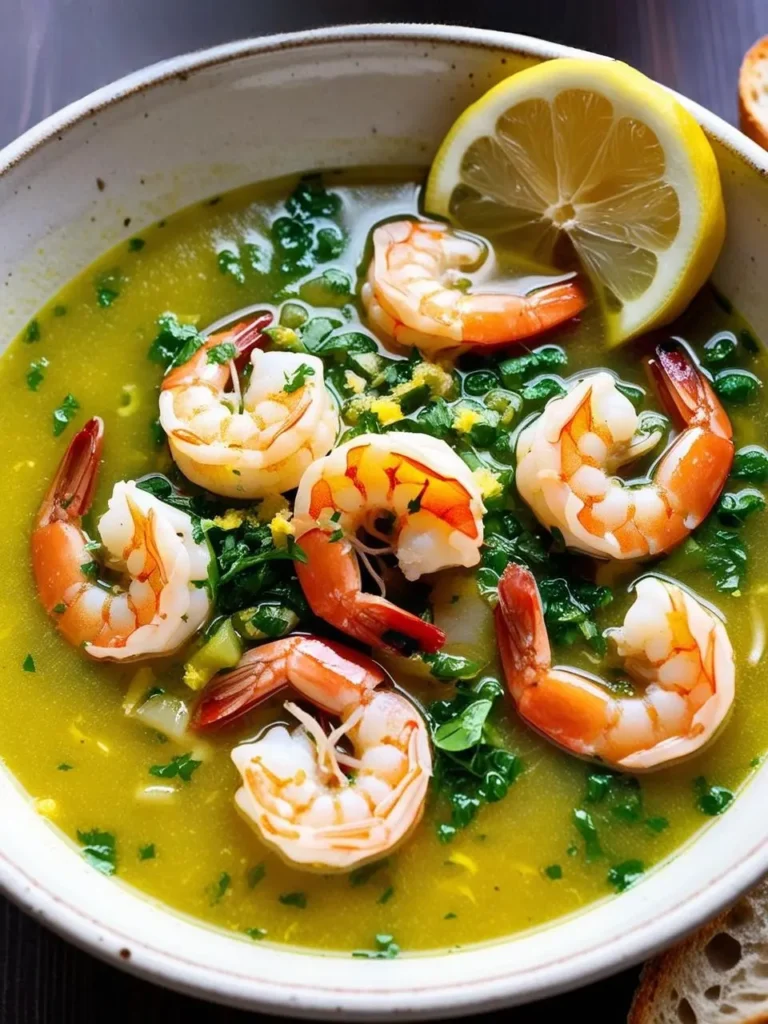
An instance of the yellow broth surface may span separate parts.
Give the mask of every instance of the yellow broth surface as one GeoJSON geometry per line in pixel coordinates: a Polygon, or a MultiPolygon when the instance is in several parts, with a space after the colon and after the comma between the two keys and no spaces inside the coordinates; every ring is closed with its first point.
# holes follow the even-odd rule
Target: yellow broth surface
{"type": "MultiPolygon", "coordinates": [[[[293,182],[243,189],[175,214],[110,252],[58,294],[0,360],[2,455],[5,520],[0,546],[5,582],[0,594],[4,678],[0,693],[0,756],[50,822],[77,844],[77,833],[100,829],[115,835],[118,878],[180,911],[236,933],[262,928],[266,941],[334,951],[373,949],[375,935],[393,935],[403,953],[487,941],[542,924],[614,893],[607,874],[613,865],[639,859],[647,870],[679,848],[709,821],[696,804],[695,778],[734,790],[743,784],[768,745],[768,697],[758,643],[768,585],[768,556],[758,540],[759,513],[739,531],[750,553],[746,581],[735,595],[716,592],[710,574],[680,552],[654,566],[683,582],[722,610],[737,656],[737,695],[733,713],[721,736],[694,760],[642,777],[643,814],[639,820],[623,820],[606,802],[584,803],[588,764],[559,751],[516,721],[510,701],[498,700],[493,722],[505,746],[521,758],[524,770],[503,800],[482,806],[474,820],[448,843],[438,841],[436,825],[449,817],[445,801],[432,795],[422,822],[404,846],[375,870],[331,877],[294,870],[269,851],[236,812],[233,797],[240,780],[229,756],[234,743],[257,736],[268,722],[290,719],[278,698],[251,713],[232,728],[176,744],[145,728],[121,709],[125,691],[138,667],[95,663],[62,642],[37,601],[30,567],[29,538],[41,499],[69,440],[89,416],[103,416],[107,437],[95,511],[101,513],[114,482],[169,468],[168,453],[150,442],[162,369],[146,357],[158,317],[168,310],[201,328],[244,306],[273,301],[282,282],[268,274],[246,274],[244,284],[222,268],[218,253],[261,239],[293,182]],[[204,762],[189,780],[153,778],[148,770],[186,752],[204,762]],[[598,831],[600,851],[588,851],[572,816],[577,807],[587,807],[598,831]],[[71,393],[80,407],[60,437],[53,436],[52,414],[71,393]],[[27,382],[30,365],[48,361],[36,391],[27,382]]],[[[355,178],[332,177],[327,181],[343,199],[342,221],[349,241],[338,265],[356,276],[370,229],[381,218],[418,212],[416,174],[388,179],[362,173],[355,178]]],[[[591,307],[580,322],[545,338],[568,349],[568,375],[604,365],[637,384],[646,384],[640,358],[649,341],[608,352],[602,345],[599,313],[591,307]]],[[[660,334],[682,336],[696,351],[719,330],[743,331],[745,325],[706,288],[680,323],[660,334]]],[[[604,565],[596,575],[614,588],[615,601],[597,614],[600,629],[620,623],[630,599],[626,588],[645,568],[604,565]]],[[[737,447],[766,440],[766,405],[760,401],[731,409],[737,447]]],[[[423,703],[451,695],[450,685],[400,674],[397,682],[423,703]]],[[[557,660],[600,672],[599,660],[583,644],[557,650],[557,660]]],[[[154,677],[183,693],[177,666],[153,663],[154,677]]],[[[766,375],[762,350],[743,362],[762,379],[766,375]]]]}

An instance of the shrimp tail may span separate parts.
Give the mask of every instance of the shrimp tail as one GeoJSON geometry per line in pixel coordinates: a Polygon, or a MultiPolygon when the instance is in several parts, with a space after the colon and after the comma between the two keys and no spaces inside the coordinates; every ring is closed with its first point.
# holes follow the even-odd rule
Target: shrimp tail
{"type": "Polygon", "coordinates": [[[496,632],[505,675],[513,695],[517,699],[517,691],[535,683],[537,677],[548,670],[551,664],[551,653],[540,595],[534,577],[528,569],[516,563],[509,563],[500,580],[498,589],[499,601],[495,611],[496,632]]]}
{"type": "Polygon", "coordinates": [[[295,636],[263,645],[246,652],[233,670],[220,673],[212,679],[194,713],[191,726],[195,729],[225,725],[242,715],[266,698],[288,684],[288,659],[292,650],[302,638],[295,636]]]}
{"type": "Polygon", "coordinates": [[[575,280],[543,288],[532,293],[528,298],[534,320],[532,333],[536,334],[554,327],[579,314],[586,307],[588,300],[583,288],[575,280]]]}
{"type": "Polygon", "coordinates": [[[263,332],[269,326],[273,319],[273,313],[266,311],[259,314],[252,320],[239,323],[234,329],[237,333],[232,340],[237,354],[234,361],[238,371],[242,371],[253,349],[262,345],[265,340],[263,332]]]}
{"type": "Polygon", "coordinates": [[[348,616],[343,627],[344,632],[371,646],[409,656],[417,650],[432,654],[438,652],[446,641],[446,635],[440,628],[429,622],[377,595],[360,592],[355,597],[352,614],[348,616]]]}
{"type": "Polygon", "coordinates": [[[55,521],[70,521],[78,520],[87,513],[92,503],[103,446],[104,424],[100,417],[92,417],[72,440],[60,464],[38,513],[37,526],[46,526],[55,521]]]}
{"type": "Polygon", "coordinates": [[[689,356],[682,344],[674,342],[657,346],[655,356],[649,363],[649,370],[662,402],[669,413],[686,426],[704,426],[710,431],[729,441],[733,435],[730,420],[705,376],[689,356]]]}

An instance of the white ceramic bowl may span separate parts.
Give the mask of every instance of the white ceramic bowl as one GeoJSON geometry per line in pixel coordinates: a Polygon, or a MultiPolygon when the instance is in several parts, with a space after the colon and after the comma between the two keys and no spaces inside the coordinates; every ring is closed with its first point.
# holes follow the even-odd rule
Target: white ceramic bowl
{"type": "MultiPolygon", "coordinates": [[[[324,30],[232,44],[155,65],[96,92],[43,122],[0,153],[0,272],[5,343],[52,293],[104,250],[178,207],[245,183],[307,169],[372,164],[427,164],[455,115],[500,78],[542,59],[580,53],[525,37],[469,29],[389,25],[324,30]]],[[[24,908],[67,937],[113,963],[178,989],[242,1007],[297,1015],[358,1018],[446,1016],[522,1002],[593,980],[647,956],[708,918],[768,870],[768,816],[765,812],[768,765],[764,766],[721,819],[632,890],[545,928],[480,948],[380,962],[303,953],[251,943],[183,918],[89,868],[75,849],[35,813],[31,801],[7,773],[0,771],[0,883],[24,908]]],[[[752,142],[706,110],[684,100],[709,134],[720,164],[729,222],[726,246],[716,272],[717,283],[764,337],[768,332],[768,293],[762,260],[768,251],[768,159],[752,142]]]]}

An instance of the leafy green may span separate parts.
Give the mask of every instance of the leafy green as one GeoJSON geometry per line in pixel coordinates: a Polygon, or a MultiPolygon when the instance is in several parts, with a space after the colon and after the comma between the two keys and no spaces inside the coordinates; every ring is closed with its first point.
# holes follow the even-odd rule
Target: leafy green
{"type": "Polygon", "coordinates": [[[201,765],[202,761],[193,759],[191,753],[187,753],[174,756],[168,764],[164,765],[154,765],[149,768],[149,774],[165,779],[179,777],[185,782],[191,781],[192,775],[201,765]]]}
{"type": "Polygon", "coordinates": [[[569,581],[563,577],[540,580],[539,588],[550,638],[554,643],[571,644],[582,637],[601,655],[605,653],[606,642],[594,619],[595,612],[610,603],[614,597],[610,589],[584,580],[569,581]]]}
{"type": "Polygon", "coordinates": [[[243,932],[252,939],[257,941],[265,938],[268,933],[266,929],[253,927],[255,928],[245,928],[243,932]]]}
{"type": "Polygon", "coordinates": [[[700,776],[695,779],[693,783],[694,792],[696,796],[696,806],[704,814],[710,816],[717,816],[723,813],[735,799],[732,791],[724,787],[716,785],[709,785],[704,777],[700,776]]]}
{"type": "Polygon", "coordinates": [[[732,476],[737,479],[742,479],[756,484],[765,483],[768,479],[768,450],[758,445],[749,445],[739,450],[735,453],[732,471],[732,476]]]}
{"type": "Polygon", "coordinates": [[[231,876],[226,872],[222,872],[216,882],[211,884],[207,890],[211,905],[215,905],[219,903],[229,889],[231,884],[231,876]]]}
{"type": "Polygon", "coordinates": [[[498,367],[505,388],[516,390],[526,381],[537,374],[555,371],[567,365],[567,356],[565,351],[557,345],[545,345],[523,355],[502,360],[498,367]]]}
{"type": "Polygon", "coordinates": [[[174,313],[166,312],[157,319],[158,334],[151,344],[148,353],[148,358],[153,362],[158,363],[165,367],[167,373],[173,368],[187,362],[204,343],[204,338],[192,324],[181,324],[174,313]]]}
{"type": "Polygon", "coordinates": [[[585,855],[588,862],[601,857],[603,852],[594,820],[590,812],[582,808],[578,808],[573,811],[573,821],[576,828],[585,843],[585,855]]]}
{"type": "Polygon", "coordinates": [[[41,338],[41,330],[39,322],[37,319],[32,319],[27,325],[24,332],[24,341],[28,343],[33,343],[39,341],[41,338]]]}
{"type": "Polygon", "coordinates": [[[635,884],[641,879],[645,869],[642,860],[631,859],[611,867],[607,875],[607,881],[619,892],[623,892],[635,884]]]}
{"type": "Polygon", "coordinates": [[[352,956],[356,958],[375,959],[392,959],[398,956],[400,948],[394,940],[393,935],[379,934],[375,936],[375,948],[372,950],[357,950],[353,951],[352,956]]]}
{"type": "Polygon", "coordinates": [[[704,568],[712,575],[717,589],[725,594],[740,590],[747,568],[748,557],[746,547],[738,533],[728,530],[716,528],[711,520],[686,541],[684,548],[686,554],[701,562],[704,568]]]}
{"type": "Polygon", "coordinates": [[[83,847],[82,854],[87,863],[102,873],[109,876],[115,873],[117,868],[116,836],[108,832],[94,829],[88,832],[78,831],[77,838],[83,847]]]}
{"type": "Polygon", "coordinates": [[[493,370],[484,369],[470,372],[463,378],[463,389],[465,394],[477,397],[483,396],[493,389],[498,388],[500,383],[499,375],[493,370]]]}
{"type": "Polygon", "coordinates": [[[37,391],[45,376],[45,371],[49,365],[49,361],[45,356],[30,363],[29,369],[26,376],[27,386],[32,391],[37,391]]]}
{"type": "Polygon", "coordinates": [[[559,397],[566,394],[566,389],[559,377],[543,376],[524,386],[521,391],[524,401],[535,407],[543,405],[551,399],[559,397]]]}
{"type": "Polygon", "coordinates": [[[438,839],[448,843],[458,830],[467,826],[484,804],[502,799],[523,770],[522,762],[516,755],[497,746],[488,730],[488,715],[493,704],[502,695],[503,689],[497,680],[488,678],[472,687],[459,683],[453,699],[431,702],[427,711],[435,748],[434,779],[436,792],[447,801],[450,812],[449,822],[440,822],[437,827],[438,839]]]}
{"type": "Polygon", "coordinates": [[[318,262],[327,262],[338,258],[343,252],[345,245],[345,240],[343,235],[339,229],[335,227],[325,227],[318,230],[315,237],[315,244],[313,253],[318,262]]]}
{"type": "Polygon", "coordinates": [[[493,705],[492,700],[480,699],[468,704],[453,718],[439,726],[433,734],[433,741],[436,747],[445,751],[463,751],[476,746],[481,742],[486,721],[493,705]]]}
{"type": "Polygon", "coordinates": [[[306,893],[299,891],[280,894],[278,898],[280,903],[287,906],[291,906],[300,909],[305,909],[307,905],[307,898],[306,893]]]}
{"type": "Polygon", "coordinates": [[[120,289],[122,282],[122,277],[119,270],[114,269],[110,271],[100,274],[95,281],[95,285],[98,305],[102,308],[107,308],[111,306],[120,295],[120,289]]]}
{"type": "Polygon", "coordinates": [[[292,216],[307,220],[320,217],[333,218],[339,215],[342,205],[340,195],[328,191],[324,186],[320,175],[314,174],[303,177],[285,203],[286,209],[292,216]]]}
{"type": "Polygon", "coordinates": [[[247,874],[247,881],[249,888],[253,889],[263,880],[266,874],[266,866],[264,862],[260,862],[249,870],[247,874]]]}
{"type": "Polygon", "coordinates": [[[136,252],[140,251],[144,248],[146,243],[144,239],[138,237],[134,237],[128,240],[128,248],[130,252],[136,252]]]}
{"type": "Polygon", "coordinates": [[[207,364],[224,364],[236,358],[237,354],[236,346],[231,342],[222,342],[210,348],[207,352],[207,364]]]}
{"type": "Polygon", "coordinates": [[[557,864],[553,864],[546,867],[544,870],[545,875],[551,880],[557,880],[562,879],[563,873],[561,865],[557,864]]]}
{"type": "Polygon", "coordinates": [[[356,887],[365,884],[377,873],[388,865],[387,859],[383,859],[375,862],[364,865],[351,871],[348,877],[351,886],[356,887]]]}
{"type": "Polygon", "coordinates": [[[646,819],[645,824],[653,833],[660,833],[670,826],[667,818],[662,816],[656,816],[654,817],[650,817],[646,819]]]}
{"type": "Polygon", "coordinates": [[[140,860],[154,859],[156,855],[156,849],[153,843],[139,847],[138,854],[140,860]]]}
{"type": "Polygon", "coordinates": [[[79,403],[75,397],[71,394],[67,394],[63,399],[61,405],[54,410],[52,419],[53,421],[53,434],[56,438],[61,435],[76,414],[80,407],[79,403]]]}
{"type": "Polygon", "coordinates": [[[714,388],[716,392],[724,401],[734,404],[744,404],[755,398],[762,386],[760,379],[754,374],[746,370],[738,369],[728,369],[720,372],[714,377],[714,388]]]}
{"type": "Polygon", "coordinates": [[[283,391],[287,393],[292,393],[305,386],[307,378],[315,375],[315,371],[313,367],[306,363],[301,363],[292,374],[284,374],[285,380],[283,387],[283,391]]]}
{"type": "Polygon", "coordinates": [[[36,671],[36,667],[34,659],[31,653],[28,653],[23,661],[22,666],[24,672],[33,673],[36,671]]]}
{"type": "Polygon", "coordinates": [[[380,905],[385,905],[391,899],[394,894],[394,887],[390,885],[383,891],[379,897],[376,902],[380,905]]]}
{"type": "Polygon", "coordinates": [[[57,770],[66,772],[74,769],[74,766],[64,762],[57,765],[57,770]]]}
{"type": "Polygon", "coordinates": [[[484,666],[482,662],[466,658],[460,655],[439,652],[435,654],[421,654],[422,660],[430,667],[430,672],[433,677],[442,681],[467,680],[475,678],[484,666]]]}
{"type": "Polygon", "coordinates": [[[735,357],[737,348],[737,340],[731,331],[724,331],[717,334],[705,343],[702,355],[702,363],[709,368],[720,368],[735,357]]]}
{"type": "Polygon", "coordinates": [[[240,285],[245,284],[245,272],[239,254],[230,248],[226,248],[219,251],[217,255],[217,264],[221,273],[230,276],[240,285]]]}
{"type": "Polygon", "coordinates": [[[720,522],[726,526],[736,528],[740,526],[755,512],[764,510],[766,503],[761,493],[753,489],[744,489],[738,492],[727,492],[722,495],[716,508],[716,515],[720,522]]]}

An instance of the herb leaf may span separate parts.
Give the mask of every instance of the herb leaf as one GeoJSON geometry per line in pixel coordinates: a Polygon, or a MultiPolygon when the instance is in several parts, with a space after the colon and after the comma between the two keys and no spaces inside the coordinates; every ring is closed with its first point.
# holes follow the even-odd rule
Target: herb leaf
{"type": "Polygon", "coordinates": [[[181,324],[174,313],[166,312],[159,317],[157,321],[158,333],[149,348],[148,355],[150,361],[163,365],[167,371],[186,362],[203,345],[205,340],[195,327],[189,324],[181,324]]]}
{"type": "Polygon", "coordinates": [[[53,433],[55,437],[60,436],[81,406],[72,394],[67,394],[62,401],[61,405],[53,411],[53,433]]]}
{"type": "Polygon", "coordinates": [[[49,365],[48,358],[42,357],[30,363],[29,369],[26,376],[27,386],[32,391],[37,391],[39,386],[44,379],[45,371],[49,365]]]}
{"type": "Polygon", "coordinates": [[[693,786],[696,797],[696,806],[703,813],[709,816],[717,816],[723,813],[735,799],[732,791],[724,787],[716,785],[709,785],[704,777],[700,776],[694,780],[693,786]]]}
{"type": "Polygon", "coordinates": [[[302,362],[292,374],[285,373],[285,382],[282,390],[286,393],[292,393],[305,386],[307,377],[314,376],[315,372],[314,368],[308,364],[302,362]]]}
{"type": "Polygon", "coordinates": [[[597,830],[592,815],[586,810],[582,808],[578,808],[573,811],[573,821],[585,844],[585,853],[587,862],[600,858],[603,852],[599,839],[597,830]]]}
{"type": "Polygon", "coordinates": [[[78,840],[83,846],[82,855],[89,864],[97,870],[106,875],[113,875],[117,868],[116,840],[114,834],[94,829],[87,832],[77,831],[78,840]]]}
{"type": "Polygon", "coordinates": [[[489,700],[477,700],[469,704],[454,718],[444,723],[434,732],[433,741],[438,748],[447,751],[463,751],[475,746],[481,741],[485,724],[493,702],[489,700]]]}
{"type": "Polygon", "coordinates": [[[237,354],[236,346],[231,342],[222,342],[208,349],[207,354],[207,364],[224,364],[235,358],[237,354]]]}
{"type": "Polygon", "coordinates": [[[165,765],[154,765],[149,768],[149,774],[161,778],[168,779],[177,777],[181,778],[184,782],[190,782],[193,773],[201,766],[202,761],[193,759],[191,753],[186,753],[173,757],[169,763],[165,765]]]}
{"type": "Polygon", "coordinates": [[[307,905],[307,897],[305,893],[300,891],[296,891],[279,895],[278,899],[281,904],[294,907],[301,909],[305,909],[307,905]]]}
{"type": "Polygon", "coordinates": [[[640,880],[644,872],[644,865],[642,861],[634,859],[630,859],[610,868],[607,877],[609,884],[613,885],[618,892],[623,892],[640,880]]]}

